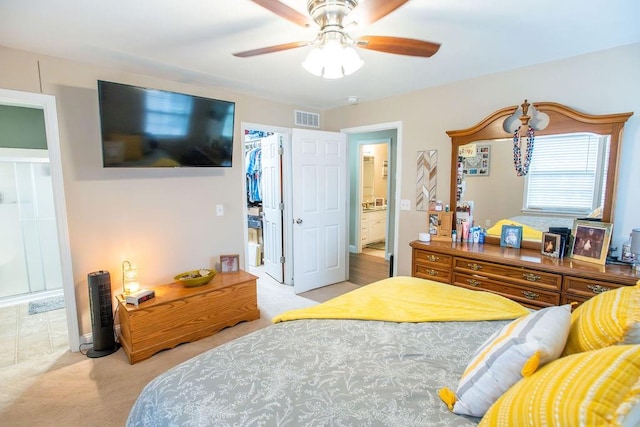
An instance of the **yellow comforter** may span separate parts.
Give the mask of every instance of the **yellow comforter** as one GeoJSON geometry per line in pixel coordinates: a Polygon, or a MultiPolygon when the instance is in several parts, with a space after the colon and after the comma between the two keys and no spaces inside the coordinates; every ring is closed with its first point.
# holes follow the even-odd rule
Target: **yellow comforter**
{"type": "Polygon", "coordinates": [[[481,291],[474,291],[454,286],[417,278],[400,276],[382,280],[363,287],[312,307],[288,311],[274,317],[273,323],[301,319],[352,319],[400,322],[456,321],[502,320],[517,318],[530,312],[520,304],[498,295],[481,291]]]}
{"type": "Polygon", "coordinates": [[[504,225],[508,225],[523,226],[523,233],[522,239],[527,240],[531,240],[542,241],[542,231],[536,230],[536,229],[521,223],[506,219],[504,219],[499,221],[492,227],[487,230],[487,235],[497,237],[501,237],[502,227],[504,225]]]}

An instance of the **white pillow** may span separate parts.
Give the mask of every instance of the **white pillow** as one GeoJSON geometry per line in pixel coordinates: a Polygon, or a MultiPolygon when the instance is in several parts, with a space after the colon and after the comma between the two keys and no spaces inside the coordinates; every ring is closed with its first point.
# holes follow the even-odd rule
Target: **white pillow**
{"type": "Polygon", "coordinates": [[[438,391],[440,396],[453,413],[478,417],[482,417],[492,404],[513,385],[525,376],[531,375],[540,367],[558,358],[563,351],[570,328],[571,312],[570,305],[548,307],[516,319],[495,333],[478,348],[467,366],[455,393],[446,387],[438,391]]]}

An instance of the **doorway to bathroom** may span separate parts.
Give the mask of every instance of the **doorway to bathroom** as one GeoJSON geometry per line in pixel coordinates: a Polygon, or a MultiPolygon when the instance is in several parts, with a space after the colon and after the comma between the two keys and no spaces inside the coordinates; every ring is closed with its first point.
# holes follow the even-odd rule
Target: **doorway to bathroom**
{"type": "Polygon", "coordinates": [[[390,140],[386,139],[359,141],[360,170],[359,179],[360,223],[356,230],[360,233],[356,253],[363,253],[388,259],[387,251],[388,197],[389,192],[388,171],[390,140]]]}
{"type": "Polygon", "coordinates": [[[21,362],[45,352],[78,350],[80,341],[75,300],[75,290],[72,271],[62,171],[62,163],[55,96],[44,94],[0,89],[0,194],[0,226],[3,238],[0,242],[0,316],[3,320],[0,345],[6,351],[0,352],[0,366],[21,362]]]}

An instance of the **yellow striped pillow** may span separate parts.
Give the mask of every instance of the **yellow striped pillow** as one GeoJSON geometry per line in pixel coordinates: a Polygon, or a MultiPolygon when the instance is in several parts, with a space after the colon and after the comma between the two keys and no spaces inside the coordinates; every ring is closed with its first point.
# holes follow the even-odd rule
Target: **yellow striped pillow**
{"type": "Polygon", "coordinates": [[[531,376],[523,379],[506,392],[487,412],[480,422],[479,427],[495,426],[607,426],[633,425],[630,419],[640,403],[640,345],[619,345],[592,351],[583,352],[558,359],[550,363],[531,376]]]}
{"type": "Polygon", "coordinates": [[[559,357],[565,345],[570,324],[571,312],[569,305],[548,307],[521,317],[509,323],[486,340],[476,351],[461,378],[456,393],[446,387],[438,391],[439,395],[453,413],[478,417],[483,416],[488,409],[499,397],[524,376],[531,375],[539,367],[559,357]]]}
{"type": "Polygon", "coordinates": [[[640,344],[640,285],[636,283],[636,286],[624,287],[599,294],[585,302],[572,313],[570,330],[563,356],[585,351],[593,350],[617,344],[640,344]]]}

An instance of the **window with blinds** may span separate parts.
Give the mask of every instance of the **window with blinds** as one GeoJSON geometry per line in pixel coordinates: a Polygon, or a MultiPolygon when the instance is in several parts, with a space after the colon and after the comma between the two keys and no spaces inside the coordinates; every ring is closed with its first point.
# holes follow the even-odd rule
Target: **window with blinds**
{"type": "Polygon", "coordinates": [[[175,93],[150,90],[146,92],[145,103],[145,132],[156,137],[181,137],[187,135],[189,128],[189,121],[193,105],[193,98],[186,95],[175,93]]]}
{"type": "Polygon", "coordinates": [[[609,137],[588,133],[567,134],[536,137],[531,165],[525,181],[525,188],[523,211],[528,212],[566,214],[585,216],[597,208],[603,205],[609,149],[609,137]]]}

